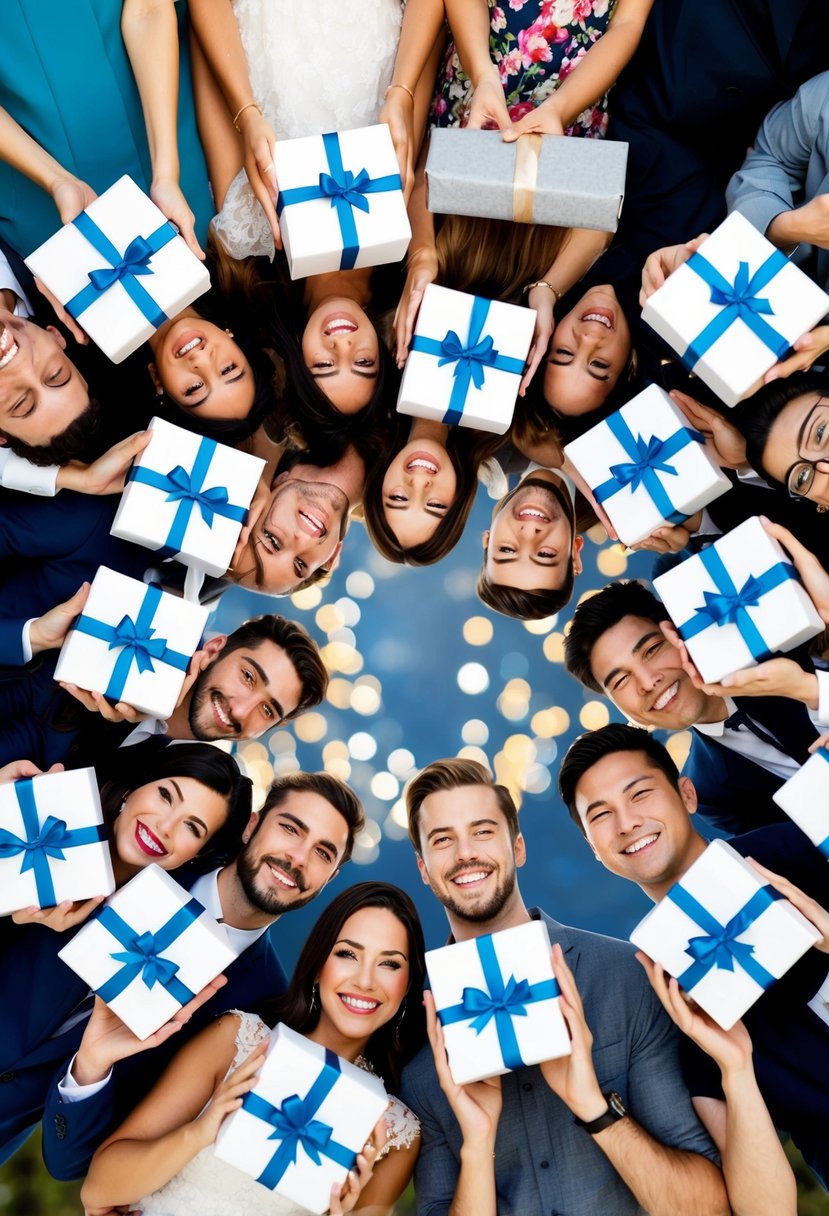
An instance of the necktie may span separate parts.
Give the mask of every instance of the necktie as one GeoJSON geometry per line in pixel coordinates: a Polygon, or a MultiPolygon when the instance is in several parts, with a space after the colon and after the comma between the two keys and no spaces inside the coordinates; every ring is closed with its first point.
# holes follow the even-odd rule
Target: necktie
{"type": "Polygon", "coordinates": [[[725,721],[724,726],[738,732],[743,726],[760,740],[778,751],[788,754],[785,749],[781,747],[779,741],[755,723],[743,709],[737,708],[725,721]]]}

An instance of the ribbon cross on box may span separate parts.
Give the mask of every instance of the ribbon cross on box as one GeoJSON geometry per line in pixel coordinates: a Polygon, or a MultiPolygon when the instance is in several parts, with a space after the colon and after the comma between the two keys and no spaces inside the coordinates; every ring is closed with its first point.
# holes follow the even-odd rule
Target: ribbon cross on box
{"type": "Polygon", "coordinates": [[[172,224],[166,221],[146,238],[139,236],[132,241],[122,255],[96,223],[84,211],[71,221],[81,234],[110,265],[104,268],[91,270],[88,274],[90,283],[65,303],[68,312],[77,319],[84,311],[116,283],[120,282],[147,321],[156,329],[169,318],[139,282],[137,276],[153,275],[153,271],[149,264],[153,255],[178,235],[172,224]]]}
{"type": "Polygon", "coordinates": [[[762,318],[775,313],[768,299],[758,297],[758,293],[789,263],[782,251],[775,250],[751,276],[748,262],[741,262],[732,284],[719,271],[698,252],[692,254],[686,265],[709,285],[711,302],[723,309],[690,344],[681,358],[690,370],[736,320],[740,319],[773,353],[778,360],[784,357],[791,343],[762,318]]]}
{"type": "Polygon", "coordinates": [[[679,883],[668,890],[667,897],[703,930],[704,936],[691,937],[685,951],[696,961],[677,978],[680,984],[688,992],[714,968],[731,971],[738,965],[764,990],[769,988],[777,978],[753,958],[755,946],[737,940],[775,901],[782,898],[780,893],[768,885],[761,887],[724,927],[679,883]]]}
{"type": "Polygon", "coordinates": [[[8,830],[0,828],[0,859],[23,854],[20,872],[33,871],[40,907],[52,907],[57,903],[49,860],[66,860],[63,849],[106,841],[105,829],[101,824],[68,830],[66,822],[50,814],[40,826],[32,778],[16,781],[13,786],[24,825],[25,839],[8,830]]]}
{"type": "Polygon", "coordinates": [[[126,949],[111,953],[110,957],[121,964],[120,969],[97,990],[97,995],[107,1004],[121,994],[139,975],[146,987],[151,989],[157,982],[182,1006],[192,1000],[196,994],[177,978],[178,964],[164,957],[164,951],[192,925],[205,910],[198,900],[193,898],[182,907],[155,933],[146,932],[138,933],[110,906],[102,907],[97,915],[100,924],[126,949]]]}
{"type": "Polygon", "coordinates": [[[704,443],[704,436],[695,429],[683,427],[664,440],[652,435],[647,441],[640,435],[634,436],[620,412],[615,412],[604,421],[631,460],[610,466],[611,477],[593,490],[596,500],[602,503],[629,485],[632,494],[642,485],[666,521],[677,525],[688,517],[674,508],[669,494],[658,475],[677,476],[676,468],[667,462],[690,442],[704,443]]]}

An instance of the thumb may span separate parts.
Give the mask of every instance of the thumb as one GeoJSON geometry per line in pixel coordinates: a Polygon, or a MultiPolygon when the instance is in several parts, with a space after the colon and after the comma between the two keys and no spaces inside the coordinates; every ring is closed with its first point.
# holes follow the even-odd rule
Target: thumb
{"type": "Polygon", "coordinates": [[[81,613],[86,603],[90,589],[90,582],[84,582],[75,594],[68,600],[57,607],[68,615],[76,616],[81,613]]]}
{"type": "Polygon", "coordinates": [[[511,143],[516,141],[524,134],[529,133],[535,130],[537,124],[536,111],[531,111],[515,122],[511,124],[501,132],[503,142],[511,143]]]}

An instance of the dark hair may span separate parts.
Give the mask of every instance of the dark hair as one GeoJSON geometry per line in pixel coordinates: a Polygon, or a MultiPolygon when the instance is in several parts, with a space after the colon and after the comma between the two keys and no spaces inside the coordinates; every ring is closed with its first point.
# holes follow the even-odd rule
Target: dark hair
{"type": "Polygon", "coordinates": [[[252,782],[242,775],[234,758],[216,747],[206,743],[194,742],[170,744],[162,737],[156,737],[119,750],[118,776],[111,778],[101,787],[101,799],[104,821],[108,823],[115,817],[122,802],[136,788],[167,778],[182,777],[192,778],[226,799],[228,803],[227,820],[205,844],[198,854],[199,865],[208,857],[214,864],[223,864],[236,856],[241,846],[242,834],[250,818],[252,807],[252,782]]]}
{"type": "Polygon", "coordinates": [[[283,721],[287,722],[322,702],[328,687],[329,676],[316,644],[302,625],[276,614],[267,614],[249,619],[228,635],[225,645],[216,660],[241,648],[256,648],[268,640],[284,650],[294,668],[302,686],[300,701],[296,709],[286,715],[283,721]]]}
{"type": "Polygon", "coordinates": [[[8,447],[13,453],[40,467],[67,464],[70,460],[78,458],[90,459],[98,455],[100,447],[100,427],[102,419],[102,406],[98,399],[90,396],[87,406],[63,431],[53,437],[47,444],[31,445],[1,429],[0,436],[5,439],[8,447]]]}
{"type": "Polygon", "coordinates": [[[449,758],[433,762],[421,771],[406,787],[405,796],[407,810],[409,839],[417,855],[422,856],[419,829],[420,812],[424,798],[436,792],[471,786],[484,786],[493,790],[499,808],[506,820],[511,840],[514,841],[519,833],[518,812],[512,796],[506,786],[496,783],[487,769],[477,761],[454,758],[449,758]]]}
{"type": "Polygon", "coordinates": [[[282,997],[261,1004],[256,1011],[271,1026],[283,1022],[299,1033],[307,1034],[317,1026],[320,1015],[319,1002],[316,998],[316,980],[339,937],[342,927],[351,916],[365,908],[375,907],[389,910],[406,929],[409,943],[409,985],[399,1013],[371,1036],[364,1053],[391,1092],[398,1088],[403,1067],[416,1054],[426,1041],[425,1015],[422,1002],[425,974],[423,933],[416,908],[410,897],[398,887],[386,883],[370,881],[357,884],[344,890],[324,909],[306,940],[287,990],[282,997]]]}
{"type": "Polygon", "coordinates": [[[338,860],[338,869],[350,859],[355,838],[363,828],[365,821],[364,811],[360,800],[347,784],[331,774],[324,772],[298,772],[276,778],[269,788],[259,813],[260,817],[255,830],[258,831],[269,812],[280,807],[291,792],[311,792],[325,799],[345,820],[348,827],[348,839],[342,855],[338,860]]]}
{"type": "Polygon", "coordinates": [[[766,479],[771,486],[785,492],[787,488],[771,475],[766,465],[764,457],[772,426],[786,405],[799,396],[813,392],[824,396],[829,394],[829,375],[812,372],[801,372],[765,385],[750,397],[739,403],[730,413],[730,417],[746,439],[747,458],[751,466],[766,479]]]}
{"type": "Polygon", "coordinates": [[[577,785],[583,774],[608,755],[620,752],[643,752],[652,765],[664,774],[673,788],[679,791],[679,771],[668,750],[647,731],[628,725],[613,723],[596,730],[582,734],[570,746],[560,767],[558,784],[560,797],[567,807],[571,817],[584,835],[585,829],[575,805],[577,785]]]}
{"type": "Polygon", "coordinates": [[[628,616],[637,616],[657,624],[670,618],[661,603],[649,589],[635,580],[611,582],[594,595],[580,602],[574,612],[564,644],[565,667],[568,673],[590,690],[603,695],[604,690],[592,674],[591,659],[593,648],[602,635],[628,616]]]}

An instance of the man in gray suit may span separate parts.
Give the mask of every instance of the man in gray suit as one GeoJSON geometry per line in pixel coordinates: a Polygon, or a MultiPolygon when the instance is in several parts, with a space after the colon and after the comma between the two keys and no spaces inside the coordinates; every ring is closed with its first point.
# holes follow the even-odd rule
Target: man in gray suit
{"type": "Polygon", "coordinates": [[[452,759],[431,763],[406,789],[409,832],[422,878],[446,909],[453,940],[467,940],[541,918],[546,923],[553,946],[553,964],[573,1045],[572,1055],[471,1085],[455,1086],[443,1061],[441,1028],[436,1024],[431,996],[426,997],[431,1037],[438,1049],[438,1064],[427,1046],[403,1073],[402,1096],[422,1120],[422,1144],[415,1175],[418,1213],[490,1216],[594,1216],[598,1212],[624,1216],[642,1212],[697,1216],[731,1211],[715,1150],[695,1115],[680,1074],[676,1033],[654,996],[629,944],[567,927],[523,903],[515,872],[524,862],[527,850],[511,795],[477,762],[452,759]]]}

